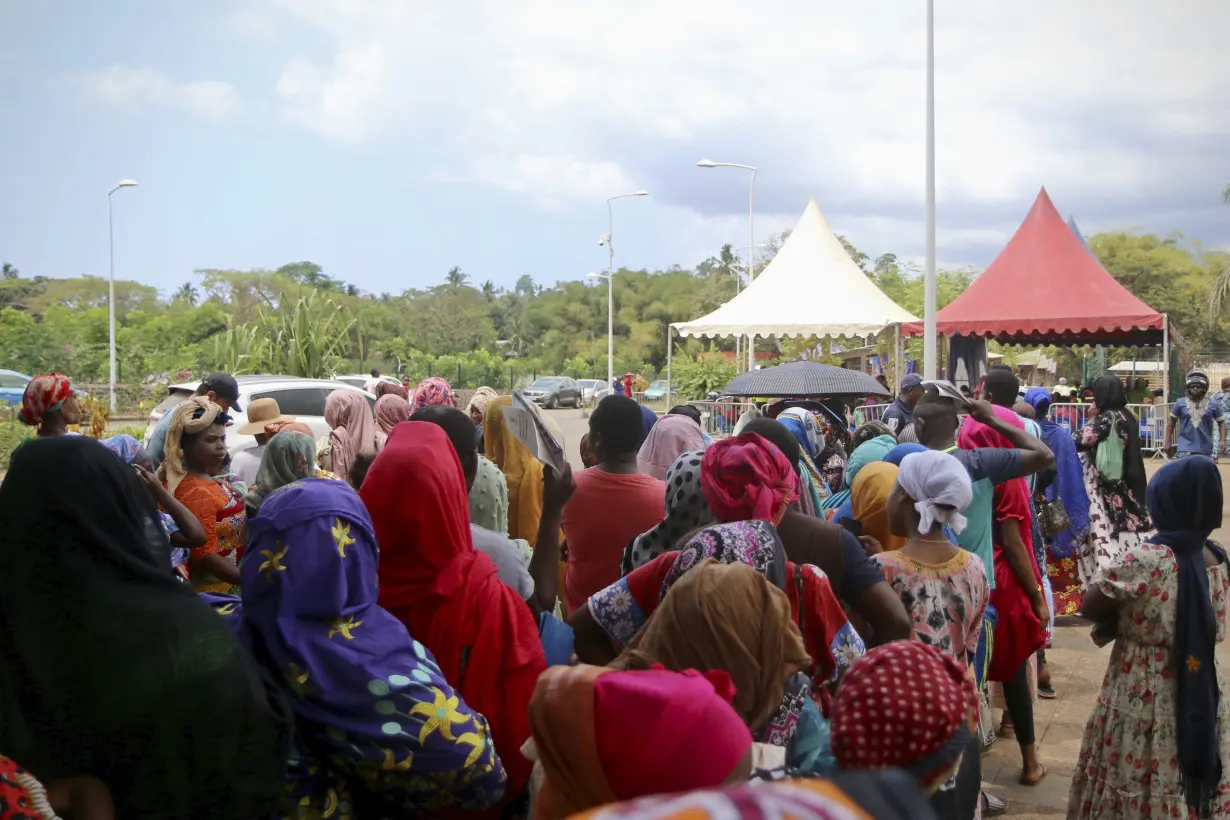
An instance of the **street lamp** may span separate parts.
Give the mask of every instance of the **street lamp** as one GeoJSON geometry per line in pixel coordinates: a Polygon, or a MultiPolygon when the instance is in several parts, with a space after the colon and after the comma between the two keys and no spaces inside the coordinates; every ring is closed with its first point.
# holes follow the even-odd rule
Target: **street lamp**
{"type": "MultiPolygon", "coordinates": [[[[707,159],[702,159],[696,163],[698,167],[705,168],[727,167],[744,169],[751,171],[751,180],[749,190],[749,233],[748,264],[749,286],[753,272],[753,249],[755,245],[754,236],[754,189],[757,171],[755,166],[737,163],[717,162],[707,159]]],[[[754,350],[754,335],[749,335],[748,356],[748,370],[753,370],[754,350]]],[[[737,336],[736,343],[736,359],[739,360],[739,340],[737,336]]]]}
{"type": "Polygon", "coordinates": [[[111,414],[115,414],[117,406],[115,389],[117,377],[116,356],[115,303],[114,249],[113,226],[113,204],[112,195],[117,191],[123,188],[135,187],[139,184],[131,179],[122,179],[108,194],[109,224],[109,267],[110,271],[109,288],[109,406],[111,414]]]}
{"type": "Polygon", "coordinates": [[[613,212],[611,203],[615,200],[624,198],[648,196],[649,192],[642,189],[635,191],[614,196],[607,199],[608,209],[608,232],[599,238],[599,246],[605,245],[608,249],[608,275],[604,277],[592,273],[590,277],[604,278],[608,280],[608,376],[607,381],[608,387],[614,380],[613,367],[613,259],[614,255],[613,242],[613,212]]]}

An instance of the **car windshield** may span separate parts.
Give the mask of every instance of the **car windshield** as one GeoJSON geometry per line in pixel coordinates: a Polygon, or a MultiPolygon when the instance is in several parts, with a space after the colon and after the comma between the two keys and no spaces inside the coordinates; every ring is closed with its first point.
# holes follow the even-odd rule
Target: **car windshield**
{"type": "Polygon", "coordinates": [[[655,388],[665,388],[667,384],[665,380],[657,380],[651,383],[650,387],[655,388]]]}
{"type": "Polygon", "coordinates": [[[582,387],[591,388],[598,386],[600,382],[590,379],[585,380],[580,380],[579,383],[582,387]]]}

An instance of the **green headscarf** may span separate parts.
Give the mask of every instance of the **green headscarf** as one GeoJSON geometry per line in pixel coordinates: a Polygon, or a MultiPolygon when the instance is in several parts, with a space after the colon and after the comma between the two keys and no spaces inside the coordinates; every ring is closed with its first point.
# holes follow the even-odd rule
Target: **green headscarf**
{"type": "Polygon", "coordinates": [[[283,430],[272,437],[266,446],[256,480],[245,497],[246,512],[249,517],[256,515],[264,499],[275,490],[299,480],[316,476],[316,460],[315,443],[311,436],[295,430],[283,430]]]}
{"type": "Polygon", "coordinates": [[[850,488],[859,471],[868,464],[882,461],[887,454],[899,443],[892,435],[880,435],[858,446],[850,456],[848,460],[841,491],[824,500],[822,506],[824,510],[837,509],[850,497],[850,488]]]}

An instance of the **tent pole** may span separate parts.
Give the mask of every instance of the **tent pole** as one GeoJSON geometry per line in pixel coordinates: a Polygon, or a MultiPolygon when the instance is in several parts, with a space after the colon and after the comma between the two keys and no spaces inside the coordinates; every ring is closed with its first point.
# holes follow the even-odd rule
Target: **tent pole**
{"type": "Polygon", "coordinates": [[[926,163],[925,186],[925,258],[924,281],[924,362],[923,379],[936,379],[937,348],[936,343],[936,289],[935,166],[934,64],[934,0],[927,0],[926,32],[927,36],[926,53],[926,163]]]}
{"type": "Polygon", "coordinates": [[[754,370],[754,346],[755,334],[749,334],[748,339],[747,354],[748,352],[747,367],[749,372],[754,370]]]}
{"type": "Polygon", "coordinates": [[[898,323],[894,325],[894,345],[893,356],[892,385],[895,387],[899,386],[903,375],[901,365],[902,350],[901,341],[901,325],[898,323]]]}
{"type": "Polygon", "coordinates": [[[1170,358],[1170,349],[1169,318],[1167,314],[1163,314],[1163,395],[1164,403],[1168,405],[1170,402],[1170,377],[1171,373],[1170,358]]]}
{"type": "Polygon", "coordinates": [[[667,372],[666,376],[667,386],[666,395],[668,407],[671,403],[671,376],[672,354],[672,325],[668,323],[667,330],[667,372]]]}

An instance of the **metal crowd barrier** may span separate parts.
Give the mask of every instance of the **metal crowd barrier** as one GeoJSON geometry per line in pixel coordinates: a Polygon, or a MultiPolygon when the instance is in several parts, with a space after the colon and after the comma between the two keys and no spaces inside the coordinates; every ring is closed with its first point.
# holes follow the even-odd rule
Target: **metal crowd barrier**
{"type": "Polygon", "coordinates": [[[748,409],[755,406],[755,402],[749,400],[727,399],[720,399],[716,401],[692,401],[687,403],[700,411],[702,419],[701,423],[702,431],[712,438],[718,439],[730,436],[740,416],[748,409]]]}

